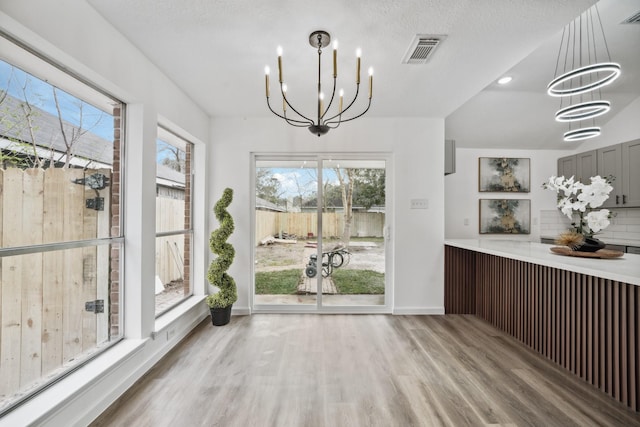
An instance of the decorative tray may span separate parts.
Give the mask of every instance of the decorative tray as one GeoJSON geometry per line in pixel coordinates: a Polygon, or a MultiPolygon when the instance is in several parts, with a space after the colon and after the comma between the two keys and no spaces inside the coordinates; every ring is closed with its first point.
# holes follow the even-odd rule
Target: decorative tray
{"type": "Polygon", "coordinates": [[[561,247],[558,246],[550,248],[552,252],[563,255],[568,256],[580,257],[591,258],[615,258],[622,257],[624,253],[620,251],[614,250],[605,249],[601,249],[595,252],[589,252],[575,251],[567,247],[561,247]]]}

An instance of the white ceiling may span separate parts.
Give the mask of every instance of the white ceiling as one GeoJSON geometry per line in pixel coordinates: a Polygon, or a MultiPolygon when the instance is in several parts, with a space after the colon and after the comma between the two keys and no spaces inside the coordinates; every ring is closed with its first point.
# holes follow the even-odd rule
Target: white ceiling
{"type": "MultiPolygon", "coordinates": [[[[318,3],[305,0],[88,0],[92,5],[212,117],[270,117],[264,98],[264,65],[277,71],[276,46],[283,46],[283,72],[293,106],[311,114],[317,73],[317,55],[308,42],[309,33],[318,29],[326,30],[339,42],[338,85],[351,95],[355,88],[355,48],[362,48],[362,91],[366,91],[366,69],[374,67],[374,98],[368,117],[446,117],[446,139],[456,139],[458,147],[564,148],[560,138],[564,129],[553,120],[559,101],[546,95],[546,85],[553,76],[562,28],[593,4],[595,0],[514,0],[508,1],[442,0],[327,0],[318,3]],[[426,65],[408,65],[400,63],[416,34],[438,34],[447,36],[426,65]],[[514,81],[506,87],[496,87],[495,80],[507,73],[514,76],[514,81]]],[[[599,7],[612,59],[622,64],[623,76],[603,92],[603,98],[612,101],[613,109],[604,119],[609,119],[640,94],[640,25],[618,25],[622,20],[640,10],[640,0],[601,0],[599,7]]],[[[331,55],[328,49],[323,56],[323,76],[331,73],[331,55]]],[[[272,99],[276,91],[277,73],[271,72],[272,99]]]]}

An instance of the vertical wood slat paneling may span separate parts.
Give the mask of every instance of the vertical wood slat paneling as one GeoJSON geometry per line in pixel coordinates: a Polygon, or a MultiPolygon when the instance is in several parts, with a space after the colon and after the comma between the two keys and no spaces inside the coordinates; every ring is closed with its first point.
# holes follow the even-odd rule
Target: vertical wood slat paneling
{"type": "Polygon", "coordinates": [[[445,276],[450,283],[445,289],[445,312],[449,314],[475,314],[476,310],[476,279],[475,256],[472,252],[468,251],[458,253],[456,249],[447,246],[445,249],[445,276]]]}
{"type": "Polygon", "coordinates": [[[548,358],[634,410],[640,410],[640,359],[640,341],[638,334],[640,327],[640,287],[633,285],[457,248],[445,246],[445,313],[474,314],[514,337],[548,358]]]}

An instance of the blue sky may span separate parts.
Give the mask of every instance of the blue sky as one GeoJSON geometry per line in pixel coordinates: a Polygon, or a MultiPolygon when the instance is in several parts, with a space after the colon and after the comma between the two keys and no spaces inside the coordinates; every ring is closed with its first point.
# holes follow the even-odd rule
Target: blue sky
{"type": "MultiPolygon", "coordinates": [[[[307,197],[317,192],[317,169],[304,166],[293,168],[260,168],[270,170],[274,178],[278,180],[280,187],[283,192],[283,197],[294,197],[301,194],[307,197]]],[[[338,180],[335,171],[328,168],[323,168],[323,179],[334,185],[338,185],[338,180]]]]}
{"type": "MultiPolygon", "coordinates": [[[[18,68],[0,60],[0,90],[6,91],[12,96],[23,101],[27,100],[31,105],[57,117],[58,113],[55,104],[52,85],[18,68]]],[[[109,141],[113,141],[113,121],[112,116],[85,102],[82,107],[83,127],[89,131],[109,141]]],[[[57,87],[57,95],[63,119],[76,126],[80,124],[79,108],[80,100],[57,87]]],[[[157,161],[161,163],[163,158],[169,155],[165,152],[159,150],[157,161]]]]}
{"type": "MultiPolygon", "coordinates": [[[[5,62],[0,59],[0,90],[5,90],[13,97],[23,100],[27,100],[30,104],[56,116],[58,115],[53,96],[53,86],[5,62]]],[[[113,140],[113,123],[112,116],[85,102],[82,108],[83,120],[83,127],[93,133],[107,140],[113,140]]],[[[63,119],[75,125],[79,125],[80,119],[79,99],[57,88],[57,95],[63,119]]]]}

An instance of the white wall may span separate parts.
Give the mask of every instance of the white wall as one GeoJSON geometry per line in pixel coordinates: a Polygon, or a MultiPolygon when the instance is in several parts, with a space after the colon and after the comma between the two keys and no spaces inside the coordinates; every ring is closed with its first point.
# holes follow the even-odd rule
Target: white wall
{"type": "Polygon", "coordinates": [[[540,210],[555,210],[556,196],[554,192],[542,189],[541,185],[551,176],[557,174],[557,158],[568,155],[568,151],[548,150],[456,149],[456,173],[449,175],[445,177],[445,210],[446,214],[445,227],[445,238],[473,238],[500,239],[504,238],[533,241],[539,241],[540,233],[540,210]],[[489,199],[492,198],[531,199],[531,235],[511,235],[479,234],[479,199],[489,199]],[[531,170],[530,181],[530,193],[492,193],[478,191],[478,157],[500,157],[529,158],[531,170]]]}
{"type": "MultiPolygon", "coordinates": [[[[1,418],[0,425],[86,425],[141,376],[209,313],[202,301],[205,288],[206,218],[207,194],[205,190],[206,169],[205,164],[209,127],[207,115],[83,0],[22,0],[1,2],[0,27],[5,32],[128,104],[127,114],[126,149],[127,186],[125,196],[126,263],[124,291],[125,295],[125,339],[90,363],[1,418]],[[195,143],[194,162],[199,174],[194,183],[194,266],[192,275],[197,296],[181,307],[182,315],[168,315],[154,321],[154,292],[155,262],[153,248],[155,244],[155,150],[156,128],[158,121],[195,143]]],[[[25,58],[7,57],[13,53],[3,49],[0,56],[14,63],[25,58]]]]}
{"type": "MultiPolygon", "coordinates": [[[[444,193],[444,121],[440,119],[383,119],[366,117],[347,123],[319,138],[304,129],[291,127],[275,116],[262,119],[231,119],[217,118],[212,121],[211,135],[213,146],[208,162],[211,172],[210,200],[217,201],[225,187],[232,187],[235,193],[234,201],[229,210],[234,218],[236,229],[229,241],[236,247],[236,258],[229,272],[237,281],[239,298],[234,307],[235,312],[249,312],[252,268],[250,262],[252,249],[250,195],[252,170],[251,153],[342,153],[384,152],[393,154],[392,188],[387,192],[393,200],[389,207],[393,216],[391,231],[395,263],[393,269],[394,298],[393,313],[442,313],[444,301],[443,286],[444,193]],[[409,210],[409,201],[413,198],[428,198],[430,207],[425,210],[409,210]]],[[[218,225],[216,219],[210,214],[212,229],[218,225]]]]}

